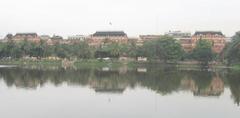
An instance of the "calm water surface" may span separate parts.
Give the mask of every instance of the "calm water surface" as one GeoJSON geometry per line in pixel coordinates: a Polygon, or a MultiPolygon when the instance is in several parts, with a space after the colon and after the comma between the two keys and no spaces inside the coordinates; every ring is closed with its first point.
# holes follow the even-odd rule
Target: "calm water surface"
{"type": "Polygon", "coordinates": [[[0,68],[0,117],[3,118],[158,118],[162,117],[175,118],[240,118],[240,109],[239,105],[240,99],[240,73],[225,70],[213,72],[203,71],[179,70],[172,68],[159,68],[153,67],[133,69],[129,70],[125,67],[116,70],[112,70],[107,68],[97,69],[71,69],[67,70],[61,69],[25,69],[15,67],[11,68],[0,68]]]}

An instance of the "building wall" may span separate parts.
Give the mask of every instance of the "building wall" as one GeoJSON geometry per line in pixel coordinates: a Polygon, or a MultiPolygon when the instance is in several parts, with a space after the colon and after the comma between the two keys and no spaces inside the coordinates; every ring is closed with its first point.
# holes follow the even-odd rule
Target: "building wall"
{"type": "Polygon", "coordinates": [[[165,35],[170,36],[177,40],[179,40],[183,38],[190,38],[191,37],[191,33],[189,32],[173,31],[168,31],[170,32],[166,32],[165,35]]]}
{"type": "Polygon", "coordinates": [[[181,38],[183,39],[179,39],[179,41],[181,45],[185,52],[189,52],[193,50],[193,44],[191,38],[181,38]]]}
{"type": "Polygon", "coordinates": [[[221,52],[224,48],[226,44],[226,37],[223,35],[218,34],[214,33],[206,33],[206,31],[204,35],[202,34],[196,34],[198,35],[194,34],[191,38],[182,38],[178,41],[180,41],[180,43],[185,51],[188,52],[192,51],[196,46],[197,41],[201,39],[210,41],[212,44],[212,48],[213,52],[217,53],[221,53],[221,52]]]}
{"type": "Polygon", "coordinates": [[[128,37],[126,36],[92,36],[86,40],[88,41],[88,42],[90,46],[100,46],[101,44],[110,43],[114,43],[127,44],[128,42],[128,37]]]}
{"type": "Polygon", "coordinates": [[[192,41],[193,45],[193,49],[196,45],[196,42],[200,39],[209,40],[212,44],[213,47],[212,48],[213,51],[217,53],[220,53],[223,49],[224,48],[226,43],[225,38],[225,36],[221,35],[212,35],[208,34],[210,35],[196,35],[192,36],[192,39],[193,43],[192,41]]]}
{"type": "Polygon", "coordinates": [[[142,46],[144,42],[154,40],[160,39],[162,36],[163,35],[140,35],[138,40],[136,42],[137,47],[138,46],[142,46]]]}
{"type": "Polygon", "coordinates": [[[31,41],[37,43],[41,42],[40,41],[40,37],[36,34],[15,34],[17,35],[13,36],[12,40],[15,41],[25,41],[23,40],[31,41]]]}
{"type": "Polygon", "coordinates": [[[83,35],[73,35],[75,36],[70,36],[69,35],[68,40],[81,40],[82,41],[86,39],[87,38],[83,35]]]}

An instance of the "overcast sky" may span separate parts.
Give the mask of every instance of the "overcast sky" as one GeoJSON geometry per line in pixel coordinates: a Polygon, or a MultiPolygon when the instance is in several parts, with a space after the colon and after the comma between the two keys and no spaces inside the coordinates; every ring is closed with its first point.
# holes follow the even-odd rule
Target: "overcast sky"
{"type": "Polygon", "coordinates": [[[170,30],[179,30],[193,32],[197,30],[220,30],[228,36],[233,35],[236,31],[240,30],[240,0],[0,0],[0,37],[4,36],[8,33],[25,32],[36,32],[39,34],[48,34],[50,35],[55,34],[64,36],[78,34],[84,34],[84,35],[93,33],[97,30],[123,30],[130,36],[137,36],[140,34],[161,34],[170,30]],[[111,21],[112,25],[108,25],[111,21]]]}

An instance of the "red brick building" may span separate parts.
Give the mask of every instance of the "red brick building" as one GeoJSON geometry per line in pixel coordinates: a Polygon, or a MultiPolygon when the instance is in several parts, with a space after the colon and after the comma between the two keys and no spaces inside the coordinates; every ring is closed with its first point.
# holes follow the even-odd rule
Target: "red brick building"
{"type": "Polygon", "coordinates": [[[99,46],[103,44],[110,43],[117,43],[124,44],[128,43],[128,38],[127,34],[122,31],[98,31],[92,35],[88,38],[86,39],[90,46],[99,46]]]}
{"type": "Polygon", "coordinates": [[[221,33],[223,32],[217,31],[205,31],[199,32],[200,31],[196,32],[195,33],[192,37],[193,48],[194,47],[196,46],[196,42],[200,39],[202,39],[209,40],[212,44],[213,47],[212,48],[213,51],[217,53],[220,53],[223,49],[225,47],[226,41],[225,42],[226,37],[221,33]]]}
{"type": "Polygon", "coordinates": [[[161,35],[140,35],[139,38],[136,43],[137,43],[137,46],[142,46],[145,41],[157,40],[161,38],[163,36],[161,35]]]}
{"type": "Polygon", "coordinates": [[[12,37],[12,40],[15,41],[25,41],[23,40],[31,41],[36,43],[40,42],[40,37],[36,34],[38,33],[18,33],[12,37]]]}
{"type": "Polygon", "coordinates": [[[226,41],[226,37],[221,33],[223,32],[217,31],[198,31],[190,38],[192,39],[180,39],[180,42],[185,51],[189,51],[193,50],[196,46],[197,41],[200,39],[207,40],[211,42],[212,44],[212,50],[216,53],[220,53],[223,49],[225,47],[226,41]]]}
{"type": "Polygon", "coordinates": [[[191,38],[181,38],[183,39],[179,39],[179,41],[181,45],[185,52],[189,52],[193,50],[193,40],[192,42],[191,38]]]}

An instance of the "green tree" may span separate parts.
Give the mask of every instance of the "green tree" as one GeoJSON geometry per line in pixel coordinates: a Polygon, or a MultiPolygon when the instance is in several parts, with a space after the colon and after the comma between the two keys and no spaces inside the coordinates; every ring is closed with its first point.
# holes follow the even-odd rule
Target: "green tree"
{"type": "Polygon", "coordinates": [[[94,49],[90,48],[88,44],[86,42],[82,42],[80,43],[75,45],[75,48],[73,52],[75,52],[75,54],[78,58],[87,59],[92,58],[93,57],[94,49]]]}
{"type": "Polygon", "coordinates": [[[55,48],[54,52],[57,57],[64,58],[70,58],[69,55],[70,57],[70,53],[68,53],[68,46],[64,44],[56,44],[54,50],[55,48]]]}
{"type": "Polygon", "coordinates": [[[19,44],[21,48],[22,54],[22,56],[29,56],[30,55],[30,51],[33,47],[34,44],[26,40],[23,41],[19,43],[19,44]]]}
{"type": "Polygon", "coordinates": [[[181,59],[184,51],[183,50],[179,42],[171,37],[165,36],[164,36],[157,40],[149,41],[145,42],[143,46],[138,49],[138,55],[142,56],[146,56],[150,58],[157,58],[164,61],[164,62],[171,61],[177,61],[181,59]]]}
{"type": "Polygon", "coordinates": [[[206,40],[201,39],[197,41],[196,45],[197,46],[193,49],[192,54],[193,59],[200,61],[203,65],[207,65],[209,61],[212,61],[214,57],[214,54],[212,50],[212,44],[207,40],[206,40]]]}
{"type": "Polygon", "coordinates": [[[225,47],[223,52],[227,61],[228,61],[228,64],[237,63],[239,63],[240,61],[240,32],[237,32],[234,36],[232,40],[232,42],[228,43],[226,47],[225,47]]]}

